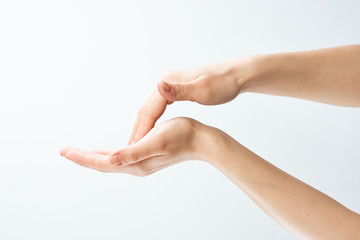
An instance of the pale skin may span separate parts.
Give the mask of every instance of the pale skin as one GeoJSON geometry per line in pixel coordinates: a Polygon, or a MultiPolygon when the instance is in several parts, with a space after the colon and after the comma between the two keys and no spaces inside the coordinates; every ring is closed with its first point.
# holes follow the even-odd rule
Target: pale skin
{"type": "Polygon", "coordinates": [[[157,120],[163,113],[168,105],[175,101],[188,100],[207,105],[221,104],[232,100],[240,93],[251,92],[294,97],[336,105],[352,107],[360,107],[360,45],[347,46],[303,52],[250,56],[204,67],[170,72],[164,76],[139,112],[128,146],[118,149],[89,151],[68,147],[61,150],[61,155],[83,166],[105,172],[117,172],[145,176],[164,168],[188,160],[202,160],[214,166],[230,179],[272,218],[300,239],[360,239],[360,215],[348,209],[328,196],[282,171],[246,148],[223,132],[217,129],[188,118],[176,118],[154,126],[157,120]]]}

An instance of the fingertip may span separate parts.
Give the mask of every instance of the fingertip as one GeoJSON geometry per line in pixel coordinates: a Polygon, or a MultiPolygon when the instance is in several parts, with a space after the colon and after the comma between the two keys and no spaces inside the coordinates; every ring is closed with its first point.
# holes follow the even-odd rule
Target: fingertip
{"type": "Polygon", "coordinates": [[[162,88],[163,88],[165,92],[170,92],[171,90],[171,84],[168,83],[164,81],[162,81],[162,88]]]}
{"type": "Polygon", "coordinates": [[[69,151],[65,153],[64,156],[66,159],[71,160],[72,160],[73,154],[74,156],[74,151],[69,151]]]}
{"type": "Polygon", "coordinates": [[[158,90],[161,96],[162,95],[166,100],[168,97],[168,96],[171,92],[171,85],[168,83],[164,81],[159,81],[157,85],[158,90]]]}
{"type": "Polygon", "coordinates": [[[60,155],[64,157],[66,154],[66,153],[70,151],[71,147],[67,146],[68,147],[64,147],[60,149],[60,155]]]}
{"type": "Polygon", "coordinates": [[[83,152],[79,152],[78,150],[71,150],[65,154],[65,158],[78,164],[83,165],[86,160],[86,158],[83,152]]]}

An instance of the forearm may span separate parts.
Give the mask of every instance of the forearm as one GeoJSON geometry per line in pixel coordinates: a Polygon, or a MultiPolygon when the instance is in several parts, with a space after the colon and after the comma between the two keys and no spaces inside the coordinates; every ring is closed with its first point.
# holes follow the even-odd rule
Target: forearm
{"type": "Polygon", "coordinates": [[[252,59],[250,68],[254,70],[251,79],[247,79],[245,83],[239,78],[241,88],[241,92],[252,92],[293,97],[337,105],[359,107],[360,105],[360,45],[353,45],[349,46],[345,46],[311,51],[262,55],[250,57],[252,59]]]}
{"type": "Polygon", "coordinates": [[[205,151],[208,155],[208,161],[221,171],[246,193],[260,207],[275,220],[300,239],[360,239],[360,216],[345,207],[331,198],[279,169],[247,149],[228,136],[223,136],[220,138],[207,136],[207,139],[214,139],[214,144],[209,144],[205,151]]]}

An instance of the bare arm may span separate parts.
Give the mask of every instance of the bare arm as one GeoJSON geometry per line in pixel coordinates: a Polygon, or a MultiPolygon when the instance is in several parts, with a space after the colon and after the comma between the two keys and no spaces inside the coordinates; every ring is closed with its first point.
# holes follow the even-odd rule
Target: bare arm
{"type": "Polygon", "coordinates": [[[140,141],[130,146],[117,150],[91,152],[73,148],[66,148],[61,151],[61,155],[83,166],[106,172],[116,172],[133,174],[139,176],[145,176],[177,163],[187,160],[196,159],[205,161],[213,165],[221,171],[247,194],[260,207],[275,220],[300,239],[345,239],[360,239],[360,216],[326,195],[282,171],[244,147],[222,131],[202,124],[192,119],[178,118],[159,124],[153,129],[140,141]]]}
{"type": "Polygon", "coordinates": [[[300,98],[315,101],[336,105],[356,107],[360,107],[360,45],[352,45],[325,49],[300,52],[273,54],[250,56],[197,68],[169,72],[163,76],[157,87],[139,111],[129,143],[138,142],[154,126],[157,119],[161,117],[167,106],[174,101],[190,100],[206,105],[213,105],[225,103],[235,98],[239,93],[252,92],[300,98]]]}
{"type": "MultiPolygon", "coordinates": [[[[228,136],[223,135],[224,139],[208,145],[207,151],[211,156],[209,161],[229,178],[240,188],[261,208],[270,216],[299,239],[360,239],[360,215],[348,209],[330,197],[284,172],[252,152],[228,136]]],[[[210,138],[215,140],[215,137],[210,138]]]]}
{"type": "Polygon", "coordinates": [[[336,105],[356,107],[360,107],[360,45],[352,45],[311,51],[288,53],[284,53],[254,56],[253,64],[254,74],[251,79],[244,81],[240,76],[238,80],[243,92],[253,92],[284,96],[294,97],[336,105]]]}

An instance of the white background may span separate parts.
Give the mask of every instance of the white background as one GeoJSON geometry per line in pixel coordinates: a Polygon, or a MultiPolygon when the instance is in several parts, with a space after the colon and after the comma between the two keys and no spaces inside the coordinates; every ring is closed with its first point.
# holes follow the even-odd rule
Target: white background
{"type": "MultiPolygon", "coordinates": [[[[212,166],[198,161],[192,161],[173,166],[145,178],[116,174],[106,174],[83,168],[59,156],[59,148],[70,145],[88,149],[122,147],[127,143],[138,110],[165,71],[199,66],[251,54],[307,50],[360,42],[360,1],[196,1],[192,0],[172,1],[124,1],[96,0],[28,1],[0,0],[0,230],[0,239],[294,239],[291,235],[263,212],[240,190],[212,166]]],[[[221,129],[258,154],[277,166],[329,195],[354,211],[360,212],[360,127],[360,109],[337,107],[295,99],[254,94],[243,94],[229,104],[208,107],[182,102],[171,105],[160,121],[178,116],[187,116],[221,129]]]]}

